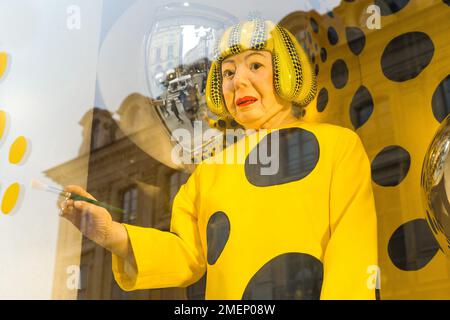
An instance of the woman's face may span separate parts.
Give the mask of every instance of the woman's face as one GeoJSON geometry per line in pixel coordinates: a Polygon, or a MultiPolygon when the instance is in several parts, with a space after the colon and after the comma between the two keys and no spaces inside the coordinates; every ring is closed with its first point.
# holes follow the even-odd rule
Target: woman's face
{"type": "Polygon", "coordinates": [[[226,58],[222,63],[222,88],[226,106],[228,110],[235,120],[246,128],[262,128],[268,123],[275,122],[274,118],[280,117],[281,114],[291,114],[291,102],[280,98],[275,92],[273,84],[273,75],[272,56],[270,52],[258,50],[248,50],[241,53],[226,58]]]}

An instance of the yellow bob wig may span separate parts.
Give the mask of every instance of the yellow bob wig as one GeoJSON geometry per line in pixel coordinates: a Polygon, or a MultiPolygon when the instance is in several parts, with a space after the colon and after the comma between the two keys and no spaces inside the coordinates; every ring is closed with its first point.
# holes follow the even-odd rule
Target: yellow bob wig
{"type": "MultiPolygon", "coordinates": [[[[222,36],[215,49],[214,59],[209,72],[206,88],[206,101],[209,109],[218,116],[221,128],[230,127],[231,116],[227,110],[224,102],[222,90],[221,62],[228,57],[242,52],[246,50],[265,50],[271,52],[273,61],[274,89],[280,97],[302,107],[307,105],[314,99],[317,90],[316,77],[307,55],[292,34],[286,29],[267,20],[255,19],[255,20],[243,22],[227,29],[222,36]]],[[[233,120],[234,124],[231,128],[237,125],[233,120]]]]}

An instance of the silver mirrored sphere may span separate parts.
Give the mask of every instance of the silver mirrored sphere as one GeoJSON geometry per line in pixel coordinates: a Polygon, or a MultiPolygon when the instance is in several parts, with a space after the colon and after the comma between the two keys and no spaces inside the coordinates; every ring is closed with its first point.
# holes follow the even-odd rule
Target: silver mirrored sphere
{"type": "Polygon", "coordinates": [[[442,251],[450,258],[450,204],[449,200],[450,190],[450,160],[449,156],[450,146],[450,116],[447,116],[442,122],[435,135],[426,153],[422,168],[421,185],[422,196],[426,212],[426,219],[442,251]]]}

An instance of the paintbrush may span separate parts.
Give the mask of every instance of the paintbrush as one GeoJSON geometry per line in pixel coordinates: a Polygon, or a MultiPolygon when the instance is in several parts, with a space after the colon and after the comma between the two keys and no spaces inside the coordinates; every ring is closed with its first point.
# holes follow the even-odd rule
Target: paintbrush
{"type": "Polygon", "coordinates": [[[96,200],[85,197],[73,192],[68,192],[58,188],[51,186],[45,184],[37,180],[33,179],[30,184],[32,188],[46,191],[54,193],[66,198],[67,199],[71,199],[75,201],[84,201],[104,208],[110,211],[121,213],[125,212],[124,210],[96,200]]]}

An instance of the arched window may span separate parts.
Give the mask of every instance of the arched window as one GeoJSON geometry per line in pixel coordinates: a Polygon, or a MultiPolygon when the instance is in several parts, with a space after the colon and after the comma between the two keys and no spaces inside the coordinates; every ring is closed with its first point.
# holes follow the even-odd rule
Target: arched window
{"type": "Polygon", "coordinates": [[[125,223],[135,223],[137,219],[138,197],[138,190],[136,186],[134,186],[127,189],[123,192],[122,201],[122,208],[123,208],[125,212],[122,217],[122,222],[125,223]]]}
{"type": "Polygon", "coordinates": [[[101,128],[101,124],[99,120],[97,119],[96,118],[93,122],[92,126],[91,145],[91,149],[95,150],[96,149],[100,147],[100,142],[101,128]]]}
{"type": "Polygon", "coordinates": [[[187,180],[189,176],[189,175],[181,171],[176,171],[172,173],[171,173],[169,177],[169,213],[171,212],[173,201],[176,195],[182,184],[184,184],[187,180]]]}

